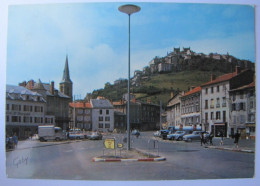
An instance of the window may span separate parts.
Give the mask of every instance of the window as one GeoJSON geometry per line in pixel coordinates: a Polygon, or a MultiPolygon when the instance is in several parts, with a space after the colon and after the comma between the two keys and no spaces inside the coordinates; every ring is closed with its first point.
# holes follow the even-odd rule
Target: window
{"type": "Polygon", "coordinates": [[[99,114],[102,115],[102,110],[99,110],[99,114]]]}
{"type": "Polygon", "coordinates": [[[211,87],[211,93],[214,93],[214,87],[211,87]]]}
{"type": "Polygon", "coordinates": [[[6,122],[9,122],[9,116],[7,114],[6,118],[6,122]]]}
{"type": "Polygon", "coordinates": [[[220,112],[218,110],[216,113],[216,119],[219,120],[220,120],[220,112]]]}
{"type": "Polygon", "coordinates": [[[9,110],[9,104],[6,104],[6,110],[9,110]]]}
{"type": "Polygon", "coordinates": [[[99,128],[103,128],[103,123],[99,123],[99,128]]]}
{"type": "Polygon", "coordinates": [[[103,121],[103,117],[101,117],[103,116],[99,117],[99,121],[103,121]]]}
{"type": "Polygon", "coordinates": [[[12,116],[11,121],[14,122],[21,122],[21,117],[19,116],[12,116]]]}
{"type": "Polygon", "coordinates": [[[106,110],[106,115],[110,114],[109,113],[109,110],[106,110]]]}
{"type": "Polygon", "coordinates": [[[240,99],[243,99],[244,95],[243,97],[243,92],[240,92],[240,99]]]}
{"type": "Polygon", "coordinates": [[[30,121],[30,117],[26,116],[23,117],[23,122],[25,123],[29,123],[30,121]]]}
{"type": "Polygon", "coordinates": [[[205,113],[205,121],[207,124],[208,120],[208,113],[205,113]]]}
{"type": "Polygon", "coordinates": [[[218,93],[220,89],[219,88],[219,84],[217,87],[217,91],[218,93]]]}
{"type": "Polygon", "coordinates": [[[211,120],[215,119],[214,118],[214,114],[215,113],[211,112],[211,120]]]}
{"type": "Polygon", "coordinates": [[[205,109],[208,109],[208,100],[205,100],[205,109]]]}
{"type": "Polygon", "coordinates": [[[245,122],[245,116],[244,115],[240,115],[240,123],[244,124],[245,122]]]}
{"type": "Polygon", "coordinates": [[[254,107],[254,101],[250,101],[250,109],[253,109],[254,107]]]}
{"type": "Polygon", "coordinates": [[[205,93],[208,94],[208,88],[206,88],[205,93]]]}
{"type": "Polygon", "coordinates": [[[17,105],[13,104],[12,106],[12,110],[17,111],[21,111],[21,105],[17,105]]]}
{"type": "Polygon", "coordinates": [[[31,108],[30,110],[31,106],[27,105],[24,105],[23,110],[24,111],[31,111],[31,108]]]}
{"type": "Polygon", "coordinates": [[[110,121],[110,117],[105,117],[105,121],[110,121]]]}
{"type": "Polygon", "coordinates": [[[77,112],[79,114],[83,114],[83,109],[78,109],[77,112]]]}
{"type": "Polygon", "coordinates": [[[226,107],[226,97],[223,97],[222,100],[222,107],[226,107]]]}
{"type": "Polygon", "coordinates": [[[214,108],[214,99],[211,99],[211,101],[210,108],[214,108]]]}
{"type": "Polygon", "coordinates": [[[107,124],[106,122],[105,127],[106,128],[110,128],[110,124],[107,124]]]}
{"type": "Polygon", "coordinates": [[[217,98],[216,108],[219,108],[220,106],[220,100],[221,99],[217,98]]]}
{"type": "Polygon", "coordinates": [[[233,124],[236,124],[236,116],[233,116],[233,124]]]}
{"type": "Polygon", "coordinates": [[[41,106],[35,106],[35,107],[34,111],[37,112],[42,112],[43,110],[41,106]]]}

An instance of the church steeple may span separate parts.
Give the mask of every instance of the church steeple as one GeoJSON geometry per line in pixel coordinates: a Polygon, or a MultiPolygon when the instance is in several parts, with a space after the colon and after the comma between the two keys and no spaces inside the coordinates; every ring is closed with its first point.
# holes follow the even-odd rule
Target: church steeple
{"type": "Polygon", "coordinates": [[[63,75],[62,79],[60,83],[60,92],[61,92],[66,95],[70,97],[70,98],[72,102],[72,84],[73,84],[70,78],[69,70],[68,61],[68,55],[66,55],[65,65],[63,73],[63,75]]]}
{"type": "Polygon", "coordinates": [[[72,83],[72,81],[70,79],[69,69],[68,64],[68,55],[66,55],[65,65],[63,73],[63,77],[61,83],[67,82],[68,83],[72,83]]]}

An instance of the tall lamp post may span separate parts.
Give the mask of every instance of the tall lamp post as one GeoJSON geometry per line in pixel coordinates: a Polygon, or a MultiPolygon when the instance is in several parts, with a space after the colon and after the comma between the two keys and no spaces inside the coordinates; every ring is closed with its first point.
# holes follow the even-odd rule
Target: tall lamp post
{"type": "Polygon", "coordinates": [[[141,8],[139,6],[127,4],[128,5],[123,5],[118,8],[119,11],[124,13],[128,14],[129,19],[128,24],[129,22],[128,40],[128,95],[127,112],[127,151],[130,150],[130,15],[134,13],[139,12],[141,8]]]}

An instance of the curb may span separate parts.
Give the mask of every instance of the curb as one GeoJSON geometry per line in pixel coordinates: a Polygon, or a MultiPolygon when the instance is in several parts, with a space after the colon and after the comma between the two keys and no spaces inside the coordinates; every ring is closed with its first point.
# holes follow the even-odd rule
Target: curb
{"type": "Polygon", "coordinates": [[[237,152],[253,153],[254,153],[254,150],[239,149],[224,147],[214,147],[210,146],[212,147],[204,147],[207,148],[216,149],[221,150],[225,150],[237,152]]]}
{"type": "Polygon", "coordinates": [[[102,158],[94,157],[93,159],[92,157],[92,162],[140,162],[155,161],[165,161],[166,159],[165,157],[149,158],[102,158]]]}

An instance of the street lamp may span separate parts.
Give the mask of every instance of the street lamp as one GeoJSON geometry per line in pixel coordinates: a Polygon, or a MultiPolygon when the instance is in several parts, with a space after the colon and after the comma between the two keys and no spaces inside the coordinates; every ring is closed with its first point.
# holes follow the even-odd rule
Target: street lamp
{"type": "Polygon", "coordinates": [[[128,95],[127,112],[127,151],[130,150],[130,15],[134,13],[139,12],[141,8],[139,6],[127,4],[128,5],[123,5],[118,8],[119,11],[124,13],[128,14],[129,18],[128,24],[129,23],[128,40],[128,95]]]}

